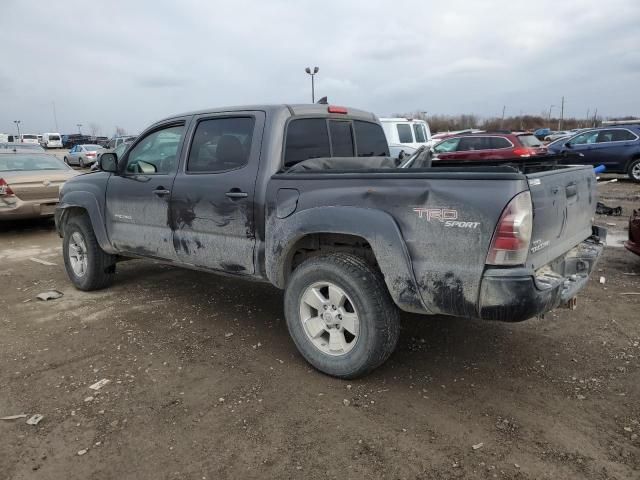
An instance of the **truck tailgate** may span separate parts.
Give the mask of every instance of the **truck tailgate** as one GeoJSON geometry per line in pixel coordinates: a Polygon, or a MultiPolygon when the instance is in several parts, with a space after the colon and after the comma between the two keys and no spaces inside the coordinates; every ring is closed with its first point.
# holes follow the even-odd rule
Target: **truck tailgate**
{"type": "Polygon", "coordinates": [[[527,266],[535,270],[545,265],[573,248],[592,234],[592,219],[595,212],[597,200],[597,186],[592,166],[576,166],[560,168],[543,172],[527,174],[533,209],[533,225],[529,255],[527,259],[527,266]]]}

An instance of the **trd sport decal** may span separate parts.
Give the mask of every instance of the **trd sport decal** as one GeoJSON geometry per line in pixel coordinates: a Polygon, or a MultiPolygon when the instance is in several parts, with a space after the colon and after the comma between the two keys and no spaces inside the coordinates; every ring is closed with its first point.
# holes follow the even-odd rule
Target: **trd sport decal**
{"type": "Polygon", "coordinates": [[[458,211],[454,209],[444,208],[431,208],[417,207],[412,210],[418,214],[418,218],[425,219],[430,222],[436,220],[444,224],[445,227],[467,228],[474,229],[480,225],[480,222],[464,221],[458,221],[458,211]]]}

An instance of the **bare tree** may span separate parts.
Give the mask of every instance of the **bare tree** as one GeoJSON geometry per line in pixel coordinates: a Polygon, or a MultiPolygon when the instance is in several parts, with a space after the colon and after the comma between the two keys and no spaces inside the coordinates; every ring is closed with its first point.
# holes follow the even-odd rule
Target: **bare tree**
{"type": "Polygon", "coordinates": [[[122,136],[126,135],[126,130],[122,127],[116,126],[115,131],[116,136],[122,136]]]}

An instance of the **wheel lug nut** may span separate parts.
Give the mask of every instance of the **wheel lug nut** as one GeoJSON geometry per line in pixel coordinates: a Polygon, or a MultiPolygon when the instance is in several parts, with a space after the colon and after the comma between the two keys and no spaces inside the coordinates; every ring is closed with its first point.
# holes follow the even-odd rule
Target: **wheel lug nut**
{"type": "Polygon", "coordinates": [[[323,306],[324,310],[327,310],[329,308],[327,307],[329,306],[325,305],[323,306]]]}
{"type": "Polygon", "coordinates": [[[336,310],[336,306],[334,305],[332,305],[332,309],[335,310],[336,310]]]}

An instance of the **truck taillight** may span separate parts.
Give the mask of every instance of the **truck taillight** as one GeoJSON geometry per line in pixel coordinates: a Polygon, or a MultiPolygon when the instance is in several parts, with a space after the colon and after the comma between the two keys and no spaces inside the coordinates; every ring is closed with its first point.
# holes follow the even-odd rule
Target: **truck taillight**
{"type": "Polygon", "coordinates": [[[7,183],[3,178],[0,178],[0,196],[6,197],[15,195],[14,194],[14,193],[10,187],[7,183]]]}
{"type": "Polygon", "coordinates": [[[526,191],[515,196],[503,211],[495,231],[487,257],[486,263],[492,265],[516,265],[523,264],[527,257],[532,231],[532,206],[530,193],[526,191]]]}

